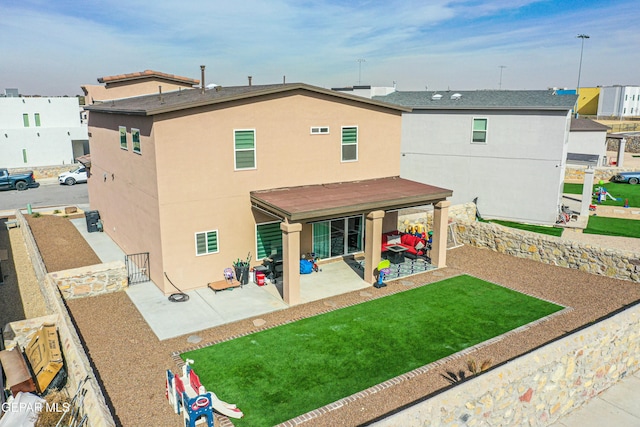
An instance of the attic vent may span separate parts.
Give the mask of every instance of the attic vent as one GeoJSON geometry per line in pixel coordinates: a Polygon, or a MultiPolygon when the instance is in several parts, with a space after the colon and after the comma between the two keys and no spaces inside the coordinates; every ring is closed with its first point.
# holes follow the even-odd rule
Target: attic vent
{"type": "Polygon", "coordinates": [[[435,94],[430,98],[433,100],[439,100],[444,96],[440,94],[439,94],[435,94]]]}
{"type": "Polygon", "coordinates": [[[459,93],[455,93],[451,95],[451,99],[453,100],[457,100],[461,98],[463,96],[459,93]]]}

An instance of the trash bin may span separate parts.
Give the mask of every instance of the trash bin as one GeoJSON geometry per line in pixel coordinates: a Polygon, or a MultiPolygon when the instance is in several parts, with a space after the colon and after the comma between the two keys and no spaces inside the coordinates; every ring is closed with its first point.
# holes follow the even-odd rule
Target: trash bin
{"type": "Polygon", "coordinates": [[[98,223],[100,219],[99,211],[95,210],[93,211],[86,211],[85,213],[85,217],[87,226],[87,230],[89,233],[94,232],[98,232],[99,230],[98,223]]]}
{"type": "Polygon", "coordinates": [[[249,267],[248,265],[246,266],[237,266],[233,269],[235,269],[235,272],[236,280],[238,280],[242,286],[248,284],[249,276],[249,267]]]}
{"type": "Polygon", "coordinates": [[[264,276],[265,278],[269,271],[268,267],[264,266],[257,266],[253,268],[254,272],[254,275],[253,280],[255,284],[258,284],[258,277],[260,273],[264,276]]]}

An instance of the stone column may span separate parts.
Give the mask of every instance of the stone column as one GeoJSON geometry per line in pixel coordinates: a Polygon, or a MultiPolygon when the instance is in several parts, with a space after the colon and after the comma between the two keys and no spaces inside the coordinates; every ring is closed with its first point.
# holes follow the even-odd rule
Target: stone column
{"type": "Polygon", "coordinates": [[[302,229],[302,225],[298,223],[281,223],[280,226],[283,235],[283,296],[284,302],[291,306],[300,304],[300,233],[302,229]]]}
{"type": "Polygon", "coordinates": [[[384,211],[379,210],[371,212],[366,216],[365,239],[365,261],[364,280],[368,283],[373,284],[376,280],[374,273],[381,259],[382,227],[382,222],[385,215],[384,211]]]}
{"type": "Polygon", "coordinates": [[[621,138],[619,144],[617,155],[617,167],[621,168],[622,166],[623,168],[624,158],[625,148],[626,142],[626,138],[621,138]]]}
{"type": "Polygon", "coordinates": [[[592,193],[594,177],[594,168],[588,167],[585,171],[584,176],[582,196],[581,206],[580,213],[581,216],[589,216],[589,206],[592,201],[592,193]]]}
{"type": "Polygon", "coordinates": [[[448,211],[451,203],[445,200],[437,203],[434,207],[433,226],[433,235],[432,248],[430,253],[431,257],[431,263],[437,267],[446,267],[446,256],[448,227],[448,211]]]}

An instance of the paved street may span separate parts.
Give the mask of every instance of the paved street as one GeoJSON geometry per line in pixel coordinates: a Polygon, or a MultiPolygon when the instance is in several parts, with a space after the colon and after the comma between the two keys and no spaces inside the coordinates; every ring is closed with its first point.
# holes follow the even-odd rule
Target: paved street
{"type": "Polygon", "coordinates": [[[88,204],[89,202],[87,184],[77,184],[73,186],[59,185],[56,178],[38,180],[41,186],[23,191],[11,190],[0,190],[0,211],[26,208],[29,203],[34,207],[61,206],[67,205],[88,204]]]}

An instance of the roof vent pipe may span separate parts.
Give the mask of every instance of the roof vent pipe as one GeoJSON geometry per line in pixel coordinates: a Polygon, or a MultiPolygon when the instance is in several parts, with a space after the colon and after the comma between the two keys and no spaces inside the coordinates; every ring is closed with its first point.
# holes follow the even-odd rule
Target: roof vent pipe
{"type": "Polygon", "coordinates": [[[248,86],[252,86],[252,76],[248,76],[248,86]]]}
{"type": "Polygon", "coordinates": [[[205,92],[205,65],[202,65],[200,66],[201,70],[201,93],[204,94],[205,92]]]}

